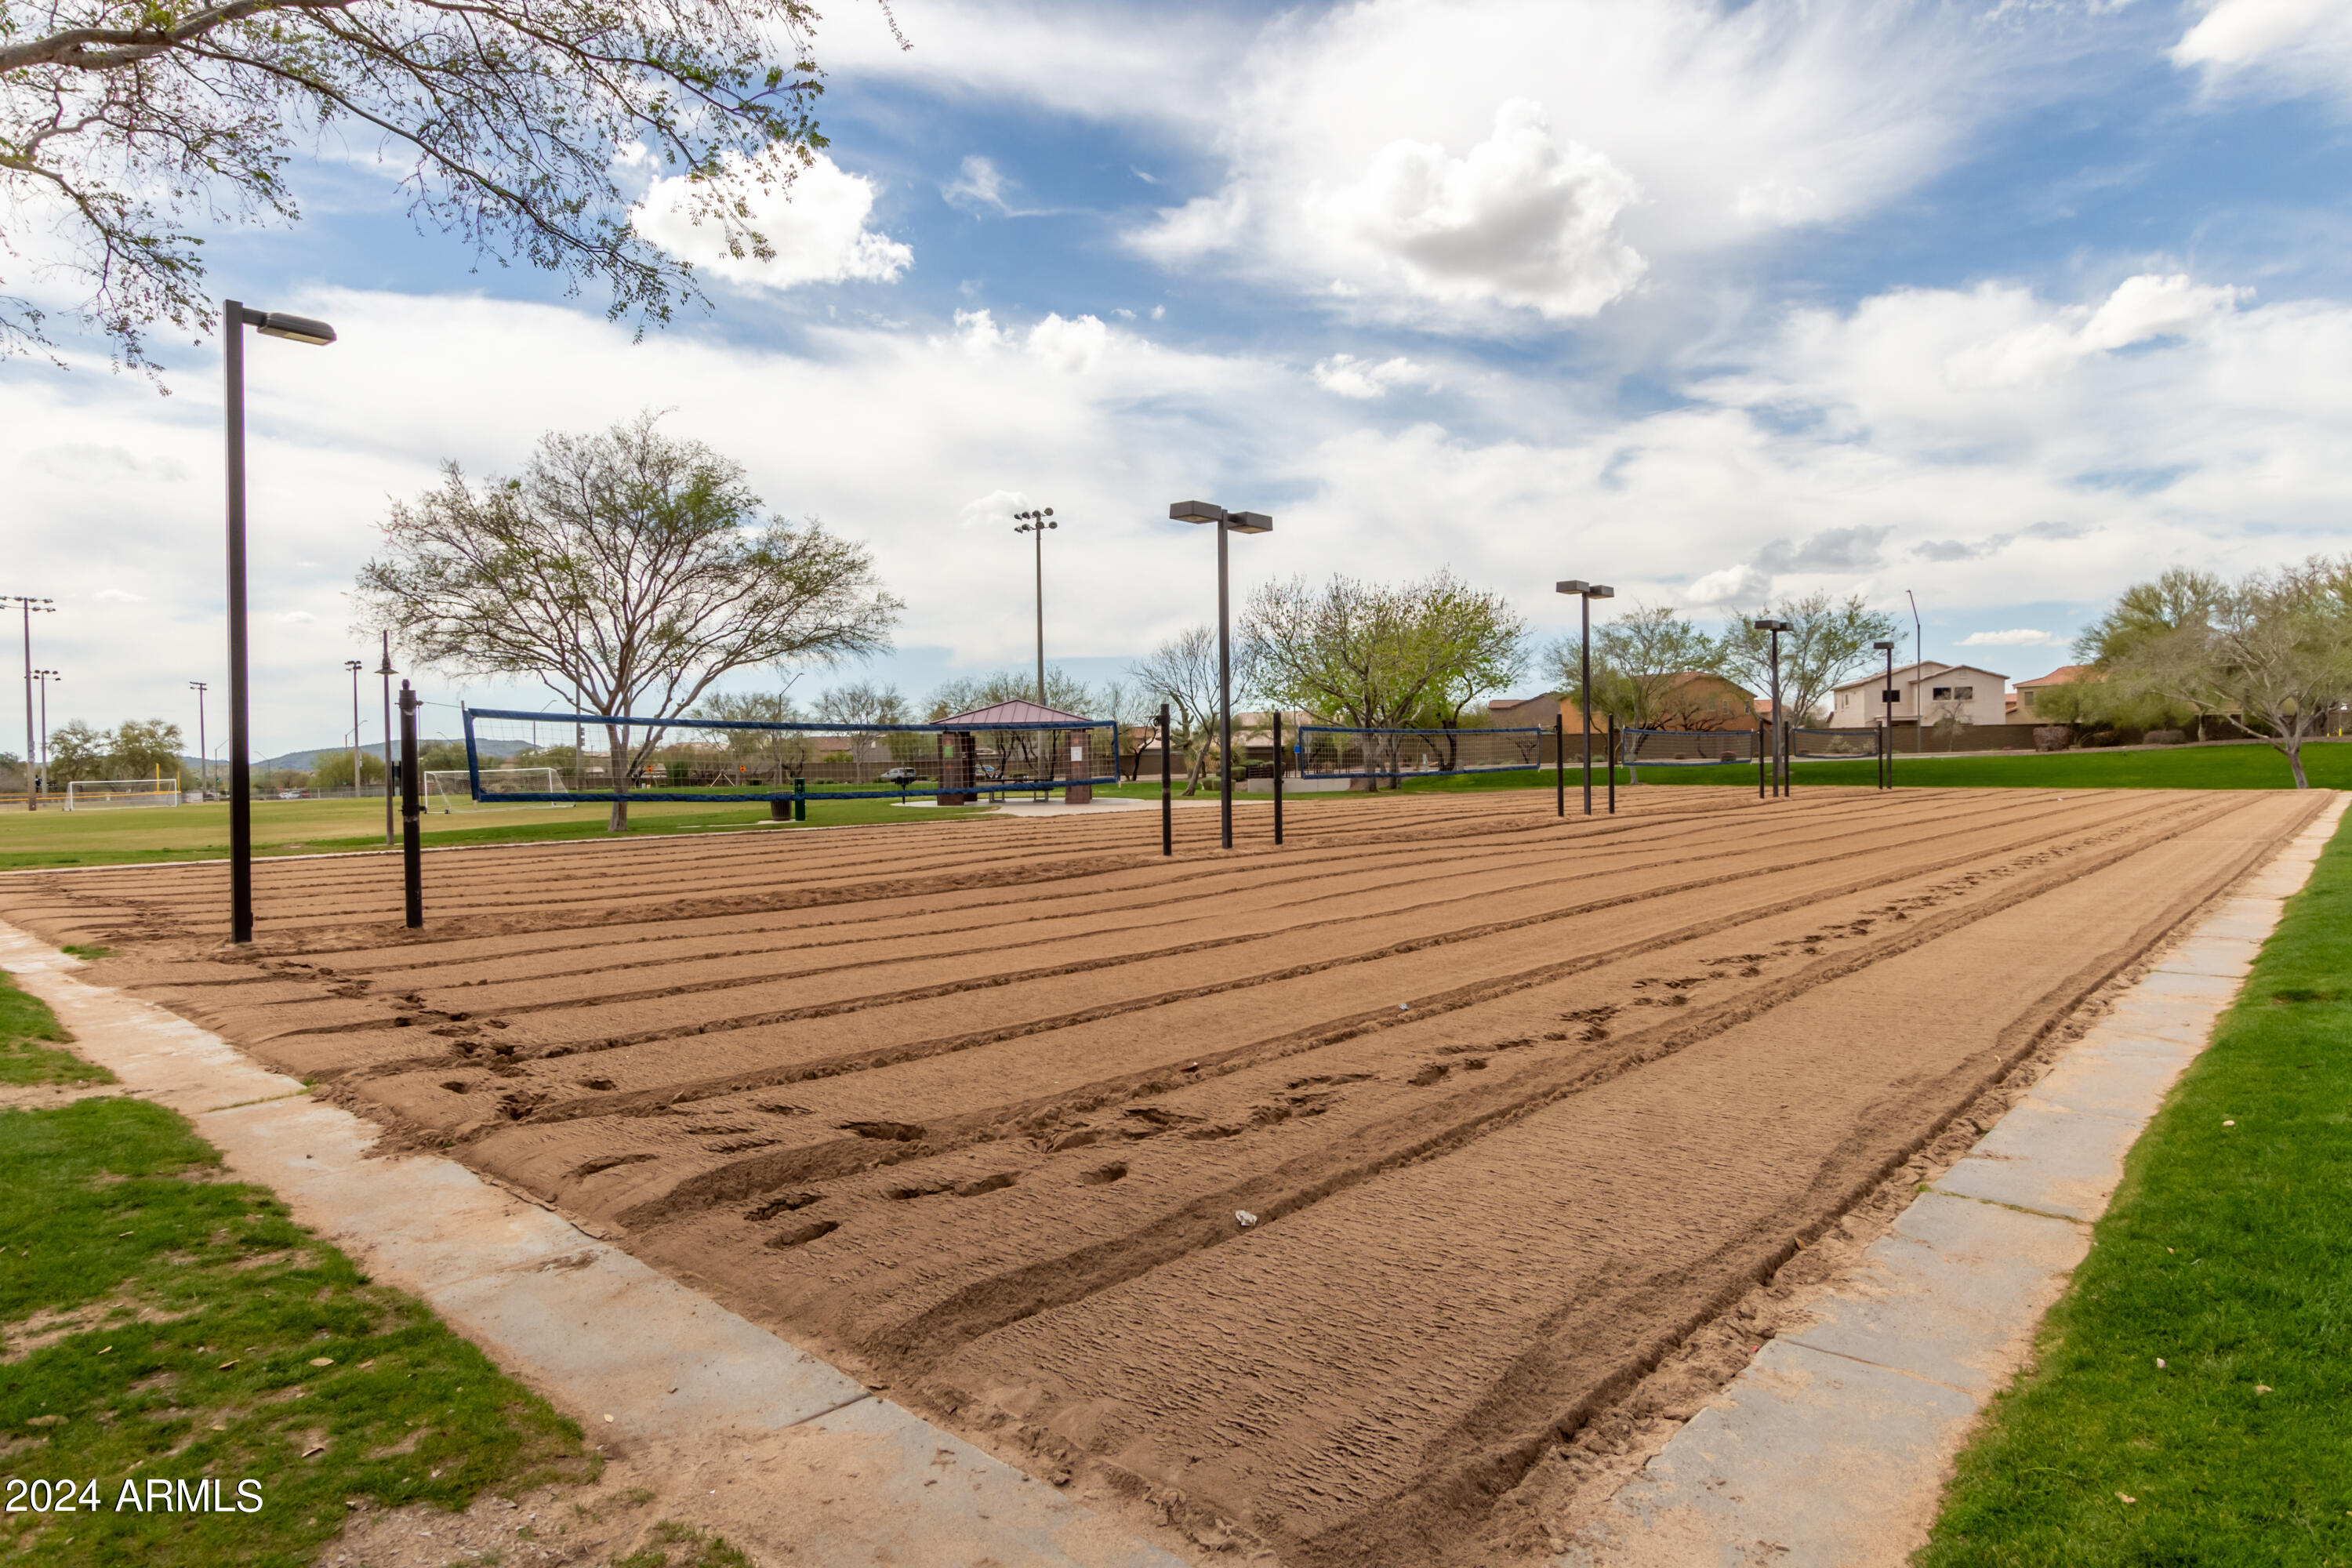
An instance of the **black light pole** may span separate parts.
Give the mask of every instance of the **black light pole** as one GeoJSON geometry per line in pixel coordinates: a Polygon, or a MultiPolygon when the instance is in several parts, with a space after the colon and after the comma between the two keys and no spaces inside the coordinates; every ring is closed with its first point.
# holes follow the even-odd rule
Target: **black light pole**
{"type": "Polygon", "coordinates": [[[1583,812],[1588,816],[1592,815],[1591,664],[1590,659],[1590,606],[1593,598],[1613,598],[1613,587],[1575,580],[1556,583],[1556,592],[1563,595],[1573,594],[1580,598],[1581,631],[1580,648],[1580,677],[1583,732],[1583,812]]]}
{"type": "Polygon", "coordinates": [[[1278,706],[1272,713],[1274,829],[1274,841],[1278,847],[1284,843],[1283,802],[1282,789],[1285,756],[1282,729],[1282,713],[1278,706]]]}
{"type": "Polygon", "coordinates": [[[1042,536],[1044,531],[1059,526],[1054,520],[1054,509],[1048,508],[1015,513],[1016,519],[1022,520],[1014,531],[1018,533],[1029,533],[1034,535],[1037,663],[1037,702],[1040,707],[1047,706],[1044,650],[1042,563],[1042,536]]]}
{"type": "Polygon", "coordinates": [[[1793,629],[1791,623],[1774,619],[1757,619],[1751,623],[1755,629],[1767,631],[1770,637],[1771,767],[1772,793],[1777,795],[1787,794],[1787,767],[1781,742],[1782,721],[1779,657],[1779,636],[1793,629]]]}
{"type": "Polygon", "coordinates": [[[54,601],[45,597],[12,595],[0,596],[0,603],[14,602],[20,605],[23,626],[23,659],[27,745],[25,763],[26,784],[26,810],[37,810],[37,792],[33,786],[37,742],[33,668],[30,661],[29,624],[32,613],[57,613],[54,601]]]}
{"type": "Polygon", "coordinates": [[[201,681],[189,681],[188,686],[197,693],[199,700],[199,752],[200,795],[209,793],[209,752],[205,727],[205,694],[208,691],[208,683],[201,681]]]}
{"type": "Polygon", "coordinates": [[[1260,534],[1271,531],[1274,521],[1265,514],[1248,511],[1228,512],[1221,507],[1202,501],[1182,501],[1170,506],[1171,520],[1198,524],[1215,524],[1217,534],[1218,605],[1220,678],[1220,749],[1222,847],[1233,847],[1231,725],[1231,673],[1228,558],[1226,538],[1229,532],[1260,534]]]}
{"type": "Polygon", "coordinates": [[[421,812],[416,714],[419,701],[407,681],[404,680],[399,699],[401,740],[400,765],[403,819],[403,850],[404,897],[404,924],[409,930],[420,929],[424,923],[421,881],[421,812]]]}
{"type": "Polygon", "coordinates": [[[247,605],[244,378],[244,328],[249,325],[264,335],[320,346],[334,342],[337,334],[328,323],[285,313],[253,310],[234,299],[223,304],[226,396],[227,599],[230,720],[229,761],[232,944],[252,941],[251,799],[247,605]]]}
{"type": "MultiPolygon", "coordinates": [[[[389,632],[382,632],[383,645],[382,662],[377,671],[383,681],[384,775],[385,846],[390,848],[394,843],[393,743],[391,717],[392,708],[390,679],[396,672],[391,665],[389,658],[389,632]]],[[[575,775],[577,767],[577,747],[575,747],[575,775]]]]}
{"type": "Polygon", "coordinates": [[[1162,702],[1159,718],[1159,725],[1161,757],[1161,796],[1162,857],[1172,857],[1171,741],[1170,704],[1162,702]]]}
{"type": "Polygon", "coordinates": [[[1892,655],[1896,644],[1891,640],[1874,641],[1873,647],[1885,655],[1885,676],[1882,694],[1885,714],[1882,722],[1882,744],[1881,787],[1891,789],[1893,785],[1892,725],[1897,693],[1893,681],[1892,655]]]}

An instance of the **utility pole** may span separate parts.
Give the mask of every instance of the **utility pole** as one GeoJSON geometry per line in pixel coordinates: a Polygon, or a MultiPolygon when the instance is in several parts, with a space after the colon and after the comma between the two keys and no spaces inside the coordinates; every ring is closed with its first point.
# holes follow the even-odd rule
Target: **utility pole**
{"type": "Polygon", "coordinates": [[[1924,702],[1917,696],[1925,676],[1921,623],[1915,593],[1906,589],[1906,596],[1914,612],[1915,628],[1915,652],[1914,677],[1911,684],[1915,707],[1915,752],[1924,755],[1924,738],[1926,728],[1924,702]]]}
{"type": "Polygon", "coordinates": [[[187,686],[197,693],[199,701],[199,774],[200,795],[209,795],[210,755],[205,728],[205,696],[208,689],[208,683],[201,681],[189,681],[187,686]]]}
{"type": "Polygon", "coordinates": [[[39,742],[40,768],[33,782],[35,789],[46,788],[49,781],[48,755],[47,752],[49,734],[46,713],[46,693],[48,683],[63,679],[58,671],[52,669],[37,669],[33,673],[40,688],[39,742]]]}
{"type": "Polygon", "coordinates": [[[23,662],[26,708],[26,748],[25,762],[26,786],[26,810],[37,810],[38,793],[34,784],[37,751],[34,680],[30,651],[29,630],[30,615],[34,613],[56,613],[55,602],[49,598],[19,595],[0,595],[0,603],[16,602],[21,606],[23,626],[23,662]]]}
{"type": "Polygon", "coordinates": [[[377,673],[383,678],[383,697],[385,844],[388,849],[394,844],[394,816],[391,711],[392,704],[390,680],[394,672],[389,658],[389,632],[383,632],[383,659],[377,673]]]}
{"type": "Polygon", "coordinates": [[[355,801],[362,796],[362,763],[359,676],[365,667],[360,659],[347,659],[343,666],[352,675],[353,725],[352,745],[352,759],[353,766],[352,797],[355,801]]]}
{"type": "Polygon", "coordinates": [[[1054,509],[1048,508],[1016,513],[1016,519],[1022,520],[1014,531],[1034,535],[1035,548],[1036,654],[1037,702],[1040,707],[1047,706],[1044,644],[1042,568],[1042,537],[1043,531],[1058,527],[1054,519],[1054,509]]]}

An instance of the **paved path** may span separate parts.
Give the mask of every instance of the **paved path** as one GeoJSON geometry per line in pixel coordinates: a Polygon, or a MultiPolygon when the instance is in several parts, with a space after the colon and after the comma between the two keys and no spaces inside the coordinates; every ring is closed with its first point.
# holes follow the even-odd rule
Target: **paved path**
{"type": "Polygon", "coordinates": [[[50,1006],[76,1037],[76,1051],[116,1072],[127,1090],[187,1114],[238,1178],[273,1187],[302,1223],[344,1249],[376,1279],[422,1297],[453,1327],[612,1447],[730,1470],[780,1492],[780,1533],[809,1563],[1088,1568],[1183,1568],[1182,1560],[1142,1542],[1029,1477],[885,1400],[836,1370],[570,1225],[436,1155],[363,1159],[378,1129],[346,1111],[312,1101],[299,1081],[261,1069],[224,1040],[157,1006],[73,977],[80,963],[0,922],[0,967],[50,1006]],[[795,1486],[813,1494],[791,1507],[795,1486]]]}
{"type": "Polygon", "coordinates": [[[2121,1175],[2125,1157],[2179,1074],[2202,1048],[2292,894],[2302,887],[2347,805],[2344,796],[2203,921],[1865,1253],[1863,1266],[1810,1303],[1818,1321],[1768,1345],[1715,1402],[1684,1426],[1558,1561],[1567,1568],[1738,1568],[1769,1562],[1794,1568],[1896,1568],[1927,1539],[1951,1466],[1980,1408],[2022,1363],[2043,1312],[2063,1291],[2121,1175]]]}

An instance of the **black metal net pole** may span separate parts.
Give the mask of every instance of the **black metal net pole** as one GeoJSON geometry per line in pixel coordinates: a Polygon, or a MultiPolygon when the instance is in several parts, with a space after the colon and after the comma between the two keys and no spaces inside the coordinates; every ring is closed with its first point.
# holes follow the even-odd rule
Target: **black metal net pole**
{"type": "Polygon", "coordinates": [[[1170,706],[1163,701],[1159,717],[1162,849],[1163,857],[1172,857],[1171,732],[1170,706]]]}
{"type": "Polygon", "coordinates": [[[1564,715],[1555,715],[1555,745],[1557,815],[1565,817],[1565,767],[1564,715]]]}
{"type": "Polygon", "coordinates": [[[1284,841],[1283,795],[1284,752],[1283,746],[1282,714],[1278,707],[1273,711],[1272,725],[1273,756],[1274,842],[1279,847],[1284,841]]]}
{"type": "Polygon", "coordinates": [[[1608,813],[1614,816],[1616,808],[1616,783],[1615,776],[1618,756],[1618,735],[1616,720],[1612,712],[1608,718],[1608,813]]]}
{"type": "Polygon", "coordinates": [[[410,930],[421,929],[424,922],[421,875],[421,812],[416,718],[417,699],[408,681],[404,680],[399,699],[401,740],[401,786],[405,926],[410,930]]]}

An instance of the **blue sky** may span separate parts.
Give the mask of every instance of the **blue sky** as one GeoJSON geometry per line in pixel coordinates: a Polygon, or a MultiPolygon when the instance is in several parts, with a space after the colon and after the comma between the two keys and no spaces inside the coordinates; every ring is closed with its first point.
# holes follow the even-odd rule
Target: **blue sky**
{"type": "MultiPolygon", "coordinates": [[[[348,727],[349,585],[391,498],[416,493],[445,458],[483,473],[516,468],[541,430],[600,427],[647,408],[741,460],[771,506],[866,539],[908,609],[897,653],[865,669],[803,672],[794,690],[869,678],[920,697],[944,679],[1030,661],[1030,555],[1009,514],[1048,503],[1047,655],[1096,680],[1213,608],[1210,540],[1164,519],[1167,502],[1196,495],[1276,514],[1275,533],[1235,542],[1236,575],[1457,573],[1510,594],[1546,637],[1571,622],[1550,582],[1582,575],[1713,622],[1767,595],[1827,587],[1899,611],[1917,593],[1929,654],[2035,677],[2116,590],[2179,561],[2236,573],[2352,547],[2352,302],[2347,282],[2352,10],[2335,0],[2053,0],[1960,3],[1376,0],[1339,6],[898,4],[904,54],[870,5],[843,0],[818,32],[828,153],[766,221],[778,263],[710,269],[715,310],[633,340],[590,298],[415,232],[372,154],[331,147],[301,171],[302,226],[221,232],[206,247],[215,292],[334,319],[343,341],[322,353],[267,342],[253,356],[257,740],[262,753],[330,742],[348,727]]],[[[173,396],[107,370],[102,353],[0,365],[13,496],[5,591],[52,594],[36,659],[66,671],[51,718],[193,717],[186,679],[221,681],[217,359],[210,346],[161,345],[173,396]]],[[[712,258],[649,187],[642,224],[688,257],[712,258]]],[[[531,693],[472,683],[475,702],[539,704],[531,693]]]]}

